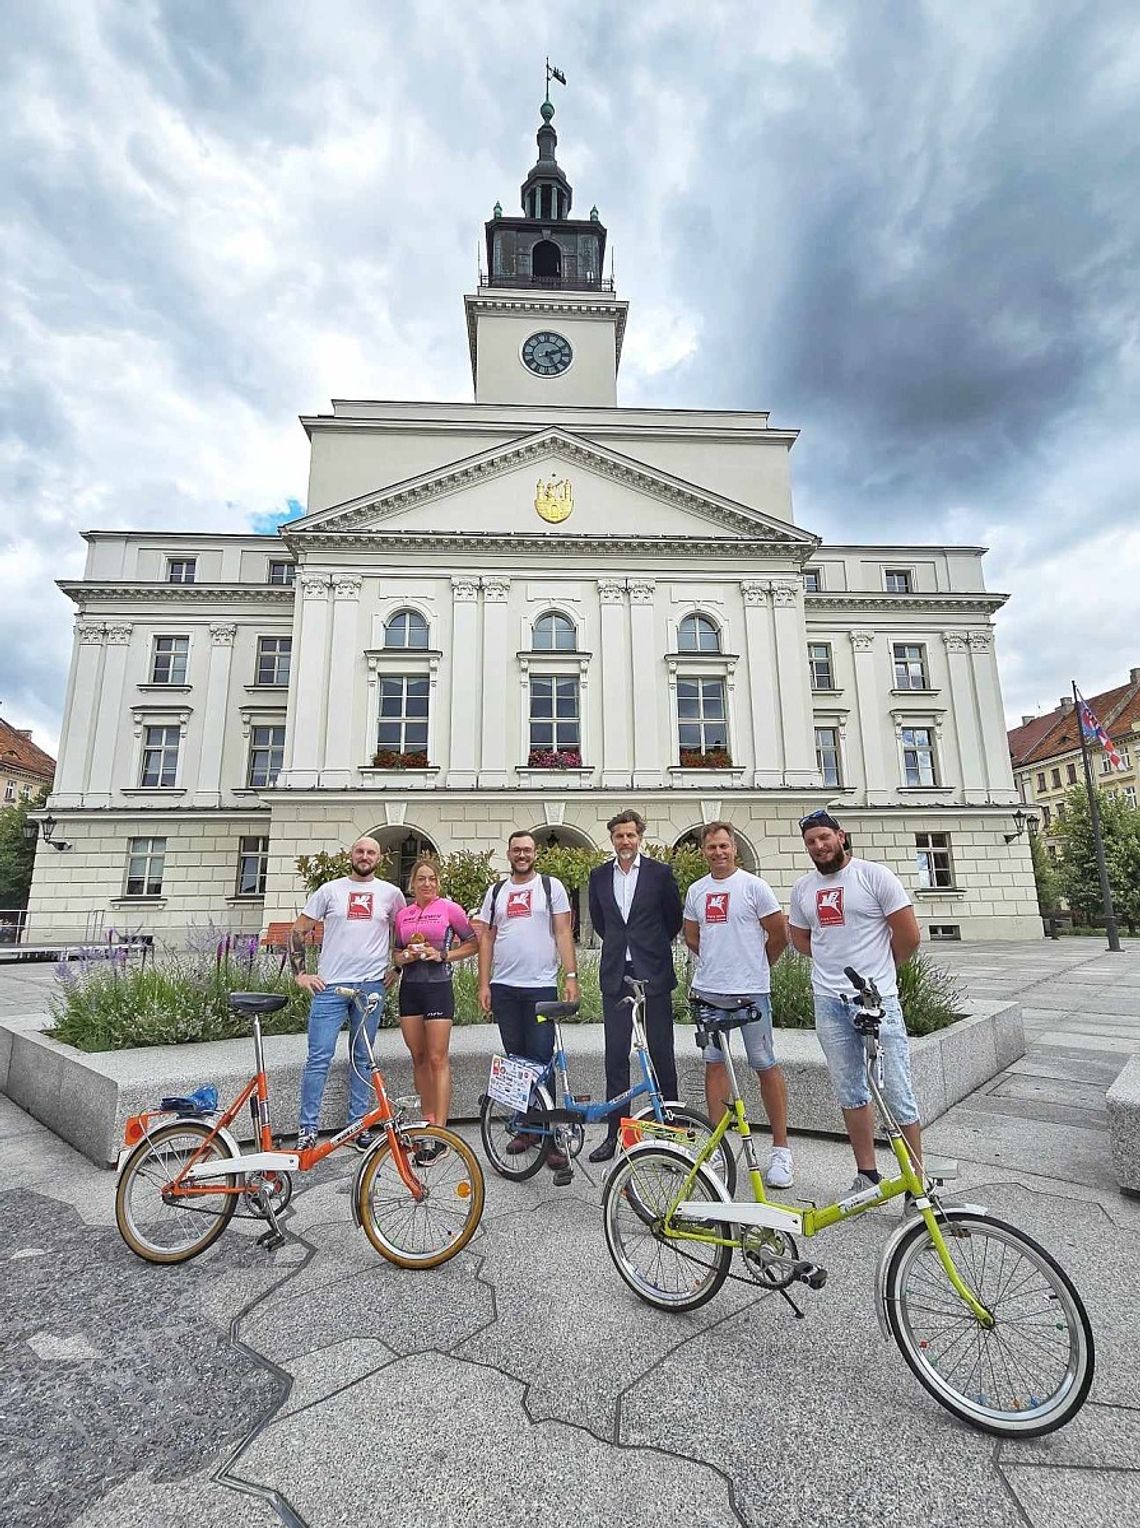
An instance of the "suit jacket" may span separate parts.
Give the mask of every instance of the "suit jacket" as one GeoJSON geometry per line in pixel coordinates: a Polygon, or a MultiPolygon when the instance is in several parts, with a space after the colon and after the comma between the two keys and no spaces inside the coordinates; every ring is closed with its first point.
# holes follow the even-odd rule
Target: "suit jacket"
{"type": "Polygon", "coordinates": [[[629,948],[635,975],[648,980],[650,993],[671,991],[677,983],[670,946],[682,927],[683,907],[677,883],[670,867],[643,854],[627,922],[622,919],[613,891],[613,863],[612,859],[594,870],[589,878],[588,899],[591,922],[602,940],[599,974],[601,990],[608,995],[624,995],[625,953],[629,948]]]}

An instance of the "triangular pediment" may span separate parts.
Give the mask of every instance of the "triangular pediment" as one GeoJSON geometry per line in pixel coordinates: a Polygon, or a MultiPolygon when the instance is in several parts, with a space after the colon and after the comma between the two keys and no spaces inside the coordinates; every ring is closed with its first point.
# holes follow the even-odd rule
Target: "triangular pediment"
{"type": "Polygon", "coordinates": [[[384,533],[451,533],[476,531],[501,534],[573,533],[586,535],[724,538],[767,543],[788,551],[816,546],[819,539],[785,522],[554,426],[432,471],[288,523],[287,532],[291,536],[384,533]],[[553,479],[560,485],[548,499],[544,487],[553,479]]]}

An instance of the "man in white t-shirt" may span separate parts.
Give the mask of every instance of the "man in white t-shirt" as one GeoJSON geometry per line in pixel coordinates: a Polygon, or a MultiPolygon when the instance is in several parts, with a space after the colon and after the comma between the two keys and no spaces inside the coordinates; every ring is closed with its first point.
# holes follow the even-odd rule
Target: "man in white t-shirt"
{"type": "Polygon", "coordinates": [[[800,821],[801,834],[814,868],[797,881],[792,891],[789,930],[793,948],[810,957],[816,1029],[855,1156],[857,1174],[851,1193],[879,1183],[874,1140],[874,1114],[866,1081],[862,1038],[854,1026],[854,992],[843,970],[849,966],[866,979],[874,981],[883,1000],[884,1016],[880,1029],[884,1097],[899,1123],[921,1172],[921,1125],[912,1087],[905,1025],[898,997],[896,970],[918,950],[922,938],[911,900],[898,878],[884,866],[852,857],[841,825],[829,812],[820,809],[800,821]]]}
{"type": "MultiPolygon", "coordinates": [[[[685,898],[683,932],[687,946],[697,957],[690,993],[748,999],[761,1016],[740,1029],[750,1065],[756,1070],[765,1111],[772,1131],[773,1145],[764,1177],[770,1188],[787,1188],[793,1183],[793,1160],[787,1137],[787,1094],[782,1070],[777,1064],[773,1046],[770,968],[779,958],[788,943],[785,917],[768,882],[736,866],[737,844],[731,824],[711,821],[700,830],[700,846],[710,873],[691,885],[685,898]]],[[[705,1048],[707,1111],[715,1124],[729,1106],[727,1073],[716,1043],[705,1048]]]]}
{"type": "MultiPolygon", "coordinates": [[[[536,873],[537,844],[531,832],[521,830],[511,833],[506,850],[511,870],[509,878],[488,889],[478,913],[472,918],[479,940],[479,1002],[484,1013],[496,1020],[506,1052],[546,1064],[553,1055],[553,1025],[538,1023],[534,1012],[537,1002],[558,1001],[557,976],[560,962],[564,973],[566,1001],[579,1000],[570,904],[566,889],[559,880],[536,873]]],[[[546,1163],[556,1172],[565,1170],[568,1164],[563,1153],[550,1151],[546,1163]]],[[[512,1153],[525,1151],[534,1143],[522,1133],[505,1149],[512,1153]]]]}
{"type": "MultiPolygon", "coordinates": [[[[308,1025],[308,1055],[301,1082],[297,1149],[307,1149],[316,1143],[321,1102],[339,1030],[349,1021],[349,1122],[359,1119],[375,1107],[367,1054],[360,1037],[364,1024],[361,1007],[374,992],[382,994],[398,974],[390,960],[396,914],[406,905],[404,896],[392,884],[375,878],[374,872],[383,852],[375,839],[363,836],[350,847],[350,875],[325,883],[312,894],[291,928],[289,954],[296,984],[312,994],[308,1025]],[[324,927],[317,974],[305,974],[305,938],[321,922],[324,927]],[[353,988],[360,997],[358,1003],[337,995],[336,987],[353,988]]],[[[372,1146],[372,1134],[364,1130],[354,1140],[361,1152],[372,1146]]],[[[379,1006],[368,1019],[368,1039],[374,1040],[380,1013],[379,1006]]]]}

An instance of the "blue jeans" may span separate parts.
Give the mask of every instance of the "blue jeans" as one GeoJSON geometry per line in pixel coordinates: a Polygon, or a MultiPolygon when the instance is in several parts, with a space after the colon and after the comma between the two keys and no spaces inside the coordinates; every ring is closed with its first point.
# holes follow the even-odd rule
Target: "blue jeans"
{"type": "MultiPolygon", "coordinates": [[[[863,1041],[854,1024],[855,1007],[848,999],[816,992],[813,997],[816,1033],[824,1053],[838,1102],[843,1109],[857,1109],[871,1102],[865,1072],[865,1054],[863,1041]]],[[[908,1043],[902,1009],[897,997],[883,998],[884,1015],[880,1026],[879,1047],[883,1065],[882,1093],[900,1126],[918,1122],[919,1112],[911,1084],[908,1043]]]]}
{"type": "MultiPolygon", "coordinates": [[[[549,1062],[553,1054],[554,1038],[553,1024],[549,1022],[539,1024],[535,1015],[535,1005],[540,1002],[553,1002],[559,1000],[556,986],[518,987],[491,982],[492,1012],[499,1029],[504,1048],[507,1053],[545,1064],[549,1062]]],[[[551,1081],[551,1093],[555,1089],[551,1081]]]]}
{"type": "MultiPolygon", "coordinates": [[[[359,1119],[377,1105],[370,1081],[370,1063],[360,1034],[364,1026],[361,1005],[376,991],[383,995],[386,990],[382,981],[338,984],[355,989],[362,1003],[353,1003],[337,995],[331,986],[313,995],[308,1018],[308,1055],[301,1079],[299,1129],[300,1133],[317,1132],[321,1103],[338,1035],[347,1018],[349,1022],[350,1067],[349,1072],[349,1122],[359,1119]],[[353,1057],[361,1075],[352,1066],[353,1057]]],[[[367,1025],[368,1040],[374,1042],[383,1003],[373,1011],[367,1025]]]]}
{"type": "MultiPolygon", "coordinates": [[[[734,994],[733,997],[742,996],[756,1008],[761,1017],[740,1027],[737,1032],[743,1040],[749,1065],[758,1073],[771,1069],[777,1064],[774,1048],[773,1033],[772,1004],[770,994],[734,994]]],[[[701,1053],[706,1063],[723,1063],[723,1052],[714,1039],[701,1053]]],[[[692,994],[699,997],[699,993],[692,994]]]]}

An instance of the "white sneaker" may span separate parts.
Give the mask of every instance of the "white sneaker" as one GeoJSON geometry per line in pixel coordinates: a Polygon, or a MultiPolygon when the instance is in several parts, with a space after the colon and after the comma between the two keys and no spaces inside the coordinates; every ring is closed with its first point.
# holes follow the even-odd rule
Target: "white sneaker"
{"type": "Polygon", "coordinates": [[[770,1188],[785,1189],[793,1185],[794,1179],[792,1151],[786,1147],[772,1147],[764,1176],[765,1183],[770,1188]]]}

